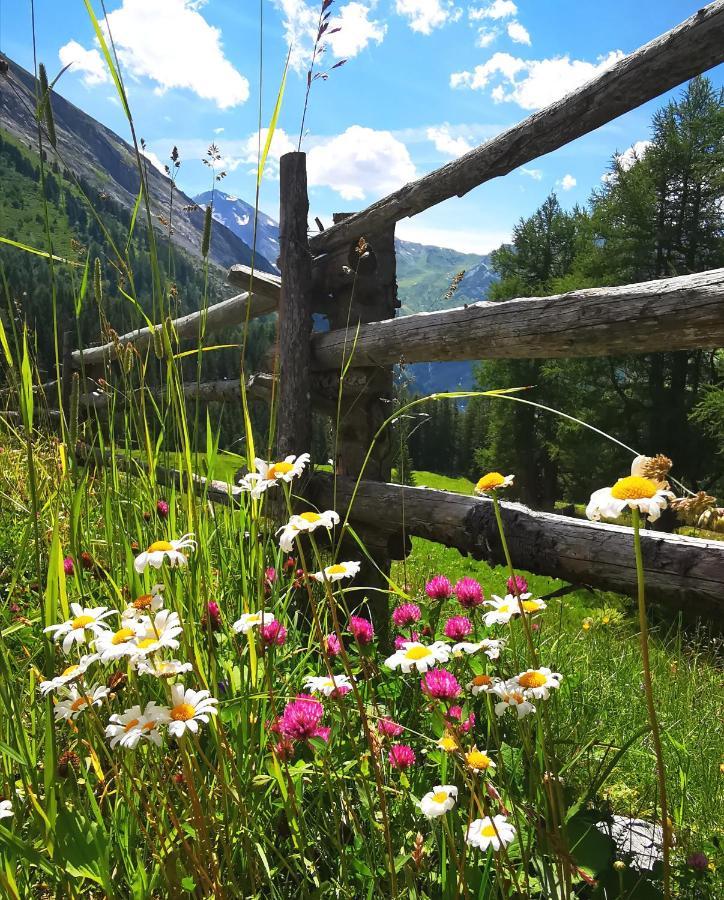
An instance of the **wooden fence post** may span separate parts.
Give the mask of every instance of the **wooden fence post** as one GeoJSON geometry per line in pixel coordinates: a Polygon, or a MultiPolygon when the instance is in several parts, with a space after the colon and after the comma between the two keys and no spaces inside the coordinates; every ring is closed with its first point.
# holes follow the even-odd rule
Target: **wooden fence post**
{"type": "Polygon", "coordinates": [[[277,451],[280,457],[289,454],[298,455],[311,449],[311,329],[312,325],[311,291],[312,271],[307,238],[308,198],[307,192],[306,153],[292,152],[281,156],[280,163],[280,264],[282,276],[279,303],[279,399],[277,418],[277,451]]]}
{"type": "MultiPolygon", "coordinates": [[[[393,226],[372,234],[358,234],[352,243],[319,264],[319,278],[315,280],[315,295],[330,298],[325,311],[332,329],[347,329],[349,340],[346,358],[354,357],[353,344],[358,324],[392,318],[398,308],[394,230],[393,226]]],[[[337,434],[336,472],[341,475],[358,476],[379,426],[393,413],[393,366],[369,366],[350,369],[343,383],[337,434]]],[[[360,560],[361,569],[354,584],[366,588],[367,605],[381,643],[387,643],[389,637],[388,578],[390,571],[390,552],[373,528],[359,533],[375,561],[374,565],[367,560],[354,540],[345,540],[341,549],[346,558],[360,560]]],[[[391,477],[393,450],[389,428],[379,437],[362,475],[367,480],[388,482],[391,477]]],[[[337,214],[333,217],[335,225],[347,218],[350,214],[337,214]]]]}

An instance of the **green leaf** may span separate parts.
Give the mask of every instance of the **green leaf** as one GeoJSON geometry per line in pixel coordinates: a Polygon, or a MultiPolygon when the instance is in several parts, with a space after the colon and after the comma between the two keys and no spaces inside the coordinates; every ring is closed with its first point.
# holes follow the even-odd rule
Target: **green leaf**
{"type": "Polygon", "coordinates": [[[290,57],[292,48],[290,46],[284,69],[282,78],[275,105],[269,126],[265,143],[259,162],[257,178],[257,187],[261,184],[263,173],[280,111],[284,94],[290,57]]]}

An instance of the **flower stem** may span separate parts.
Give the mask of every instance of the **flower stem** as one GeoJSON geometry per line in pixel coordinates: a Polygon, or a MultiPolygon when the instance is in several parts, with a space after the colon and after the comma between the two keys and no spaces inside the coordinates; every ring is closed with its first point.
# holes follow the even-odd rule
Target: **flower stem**
{"type": "Polygon", "coordinates": [[[670,882],[670,835],[663,754],[657,717],[655,708],[649,656],[648,629],[645,596],[645,584],[640,533],[640,511],[634,506],[632,512],[637,579],[637,591],[641,650],[645,693],[655,755],[662,821],[663,845],[663,889],[666,900],[671,899],[670,882]]]}

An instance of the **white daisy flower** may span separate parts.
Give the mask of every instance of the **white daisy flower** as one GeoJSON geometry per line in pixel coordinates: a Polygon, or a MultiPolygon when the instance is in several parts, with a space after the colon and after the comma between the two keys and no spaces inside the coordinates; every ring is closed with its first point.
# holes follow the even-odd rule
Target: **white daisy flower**
{"type": "Polygon", "coordinates": [[[484,624],[488,627],[495,624],[507,624],[512,617],[521,613],[521,608],[518,599],[511,594],[507,594],[505,599],[493,594],[491,599],[484,602],[485,606],[492,607],[492,610],[484,614],[484,624]]]}
{"type": "Polygon", "coordinates": [[[457,787],[450,785],[438,785],[433,788],[433,790],[424,795],[419,802],[420,809],[427,818],[434,818],[443,815],[454,807],[457,799],[458,791],[457,787]]]}
{"type": "Polygon", "coordinates": [[[275,621],[275,617],[272,613],[261,611],[253,613],[248,613],[242,614],[240,618],[232,624],[232,629],[237,633],[247,634],[254,628],[259,626],[263,627],[268,625],[275,621]]]}
{"type": "Polygon", "coordinates": [[[514,475],[504,476],[497,472],[491,472],[481,477],[474,488],[476,494],[481,495],[489,494],[500,489],[506,488],[512,485],[514,480],[514,475]]]}
{"type": "Polygon", "coordinates": [[[414,641],[403,642],[402,648],[385,660],[385,666],[393,670],[399,667],[403,673],[408,674],[414,667],[418,672],[423,673],[439,663],[446,663],[450,657],[450,647],[442,641],[435,641],[432,645],[427,645],[414,641]]]}
{"type": "Polygon", "coordinates": [[[485,674],[479,674],[473,678],[471,682],[467,686],[475,697],[482,692],[491,693],[495,690],[496,686],[501,683],[501,679],[485,674]]]}
{"type": "Polygon", "coordinates": [[[8,800],[2,800],[0,803],[0,819],[11,817],[15,814],[12,808],[12,801],[8,800]]]}
{"type": "Polygon", "coordinates": [[[277,462],[267,462],[258,458],[255,459],[255,465],[258,473],[262,479],[270,483],[273,483],[280,480],[289,483],[296,477],[299,477],[303,472],[305,467],[310,461],[310,453],[304,453],[298,456],[292,455],[286,457],[283,461],[277,462]]]}
{"type": "Polygon", "coordinates": [[[134,566],[136,572],[143,573],[149,565],[158,570],[166,559],[171,567],[187,565],[187,557],[179,551],[187,548],[196,549],[196,542],[191,534],[186,534],[179,539],[168,541],[163,540],[152,543],[147,550],[139,554],[135,559],[134,566]]]}
{"type": "Polygon", "coordinates": [[[64,694],[63,699],[57,702],[54,708],[54,713],[56,721],[63,719],[67,721],[76,719],[89,705],[100,705],[109,692],[107,686],[96,684],[91,686],[88,690],[80,693],[75,685],[62,687],[64,694]]]}
{"type": "Polygon", "coordinates": [[[309,533],[320,527],[330,529],[339,524],[340,518],[336,511],[328,510],[321,513],[309,511],[291,517],[288,523],[276,533],[281,534],[279,543],[281,551],[288,552],[293,551],[295,539],[299,533],[309,533]]]}
{"type": "Polygon", "coordinates": [[[259,499],[266,491],[270,487],[276,484],[276,480],[268,480],[264,478],[257,472],[252,472],[247,474],[237,482],[242,491],[248,491],[253,499],[259,499]]]}
{"type": "Polygon", "coordinates": [[[135,655],[149,656],[162,648],[178,649],[180,642],[176,639],[183,629],[177,612],[163,609],[152,618],[144,617],[138,624],[138,629],[135,640],[135,655]]]}
{"type": "Polygon", "coordinates": [[[95,648],[102,662],[106,662],[126,656],[135,656],[139,650],[135,640],[142,631],[141,623],[126,619],[123,623],[123,627],[115,632],[109,631],[97,636],[95,640],[95,648]]]}
{"type": "Polygon", "coordinates": [[[320,572],[316,572],[311,576],[321,583],[325,581],[335,582],[344,578],[351,578],[357,575],[360,569],[360,563],[356,561],[349,561],[334,564],[326,567],[320,572]]]}
{"type": "Polygon", "coordinates": [[[501,651],[505,645],[505,640],[498,640],[484,639],[478,642],[461,642],[453,645],[452,654],[455,658],[464,654],[469,655],[482,651],[492,660],[499,658],[501,651]]]}
{"type": "Polygon", "coordinates": [[[40,682],[39,689],[41,694],[45,696],[51,691],[55,690],[79,678],[85,673],[89,666],[100,658],[98,653],[84,655],[80,658],[79,662],[68,667],[59,675],[52,679],[40,682]]]}
{"type": "Polygon", "coordinates": [[[496,815],[492,819],[488,816],[473,821],[468,828],[466,835],[466,842],[471,846],[486,850],[490,847],[497,851],[511,843],[515,837],[515,828],[507,822],[506,816],[496,815]]]}
{"type": "Polygon", "coordinates": [[[46,627],[43,633],[53,633],[56,642],[62,638],[62,651],[67,654],[74,644],[83,644],[109,627],[104,620],[109,617],[118,613],[114,610],[110,610],[106,607],[84,608],[80,603],[71,603],[70,608],[74,617],[63,623],[46,627]]]}
{"type": "Polygon", "coordinates": [[[533,697],[537,699],[548,699],[551,689],[558,689],[563,676],[559,673],[554,673],[548,668],[542,667],[538,669],[529,669],[525,672],[518,675],[508,683],[511,685],[515,685],[523,689],[526,697],[533,697]]]}
{"type": "Polygon", "coordinates": [[[500,697],[500,701],[496,703],[494,709],[497,716],[502,716],[510,709],[515,709],[517,712],[518,720],[536,711],[536,707],[527,699],[517,682],[511,683],[501,683],[497,684],[493,687],[493,691],[500,697]]]}
{"type": "Polygon", "coordinates": [[[172,704],[169,711],[170,721],[168,728],[169,733],[176,738],[182,737],[187,730],[196,733],[199,728],[199,722],[208,723],[210,715],[216,715],[218,711],[216,707],[218,700],[210,696],[210,692],[206,690],[197,691],[190,689],[185,690],[183,683],[179,682],[171,686],[172,704]]]}
{"type": "Polygon", "coordinates": [[[334,692],[346,693],[351,690],[352,684],[349,676],[345,675],[336,675],[332,677],[326,676],[309,676],[305,678],[304,686],[311,694],[320,693],[328,697],[336,693],[334,692]]]}
{"type": "Polygon", "coordinates": [[[669,501],[675,495],[670,491],[662,488],[650,479],[636,475],[620,478],[612,487],[601,488],[593,493],[585,512],[589,519],[598,521],[602,518],[615,519],[619,517],[625,508],[636,508],[652,522],[657,520],[669,501]]]}
{"type": "Polygon", "coordinates": [[[136,705],[127,710],[122,714],[112,714],[105,730],[106,737],[110,739],[110,748],[115,748],[118,744],[125,748],[134,749],[141,739],[149,740],[160,747],[161,741],[161,736],[158,725],[169,723],[170,713],[167,707],[158,705],[152,700],[145,707],[142,712],[140,705],[136,705]]]}
{"type": "Polygon", "coordinates": [[[147,674],[159,678],[170,678],[186,672],[191,671],[193,667],[191,663],[184,663],[176,659],[166,660],[155,658],[148,659],[140,658],[136,662],[137,670],[139,675],[147,674]]]}
{"type": "Polygon", "coordinates": [[[150,593],[141,595],[122,612],[122,619],[125,620],[129,619],[134,620],[139,619],[151,613],[155,613],[164,607],[164,598],[162,593],[164,589],[164,584],[155,584],[151,589],[150,593]]]}

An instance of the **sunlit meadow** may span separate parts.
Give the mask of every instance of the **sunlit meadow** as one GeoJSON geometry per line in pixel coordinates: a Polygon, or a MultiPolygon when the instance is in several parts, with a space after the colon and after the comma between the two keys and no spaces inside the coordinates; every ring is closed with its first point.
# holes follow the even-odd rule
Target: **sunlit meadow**
{"type": "MultiPolygon", "coordinates": [[[[301,496],[313,463],[302,445],[293,456],[274,458],[272,436],[254,427],[245,392],[243,348],[238,417],[243,474],[233,501],[195,476],[225,469],[214,420],[201,404],[183,400],[184,371],[214,347],[202,332],[191,352],[177,340],[171,321],[174,296],[150,240],[154,320],[163,323],[145,353],[120,344],[95,387],[109,401],[107,414],[80,415],[80,379],[76,377],[60,420],[48,412],[64,398],[41,394],[30,332],[12,312],[0,333],[6,391],[0,420],[0,884],[6,897],[493,898],[715,898],[719,889],[724,739],[717,641],[710,632],[649,611],[641,564],[636,600],[568,586],[512,567],[499,502],[515,496],[515,473],[481,473],[475,492],[492,500],[508,565],[497,569],[420,540],[391,571],[388,620],[373,622],[359,570],[366,551],[340,557],[337,549],[350,524],[336,510],[312,509],[301,496]],[[645,849],[629,840],[635,827],[643,828],[645,849]],[[164,466],[179,470],[171,485],[164,466]]],[[[668,480],[669,460],[639,457],[613,486],[590,484],[589,518],[632,522],[640,565],[639,532],[675,499],[668,480]]],[[[78,252],[76,309],[95,303],[100,332],[110,337],[98,265],[78,252]]],[[[128,247],[109,246],[129,305],[138,304],[128,247]]],[[[69,261],[48,258],[48,278],[69,261]]],[[[111,52],[99,37],[108,67],[116,72],[111,52]]],[[[202,256],[213,237],[209,212],[202,256]]],[[[3,282],[4,298],[12,311],[12,286],[3,282]]],[[[44,134],[53,129],[40,102],[44,134]]]]}

